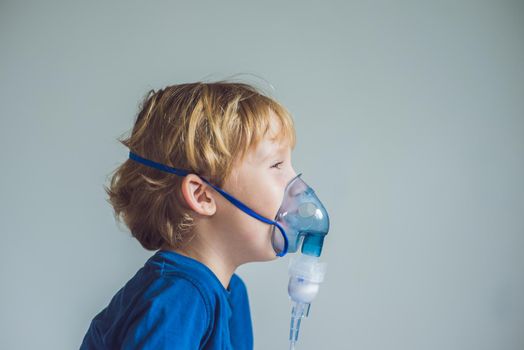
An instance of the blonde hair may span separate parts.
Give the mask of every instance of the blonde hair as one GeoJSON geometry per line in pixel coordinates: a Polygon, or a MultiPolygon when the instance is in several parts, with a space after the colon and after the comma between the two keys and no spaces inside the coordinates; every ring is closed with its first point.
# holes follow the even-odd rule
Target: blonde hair
{"type": "MultiPolygon", "coordinates": [[[[264,94],[258,89],[245,83],[222,81],[209,83],[200,82],[172,85],[158,91],[150,90],[140,105],[138,114],[130,136],[117,140],[131,151],[143,157],[172,167],[186,169],[202,176],[215,185],[221,187],[230,174],[236,161],[242,161],[249,150],[257,146],[269,130],[271,109],[280,123],[280,131],[276,138],[294,148],[296,140],[293,119],[290,113],[278,102],[264,94]]],[[[191,235],[194,220],[189,209],[183,205],[184,199],[181,193],[182,177],[142,165],[132,160],[128,159],[113,171],[109,187],[103,186],[109,197],[108,202],[113,206],[115,219],[124,222],[134,236],[146,250],[156,250],[166,246],[176,248],[186,245],[195,235],[191,235]]]]}

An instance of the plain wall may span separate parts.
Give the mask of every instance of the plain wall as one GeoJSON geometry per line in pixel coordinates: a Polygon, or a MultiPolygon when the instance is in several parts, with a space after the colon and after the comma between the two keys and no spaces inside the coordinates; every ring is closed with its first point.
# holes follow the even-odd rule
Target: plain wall
{"type": "MultiPolygon", "coordinates": [[[[123,227],[116,225],[103,188],[111,171],[127,158],[127,151],[116,139],[132,127],[139,101],[149,89],[198,80],[216,80],[245,72],[239,78],[267,89],[293,113],[299,142],[293,153],[294,165],[321,198],[330,214],[332,225],[320,260],[328,262],[326,279],[302,326],[297,349],[508,350],[524,349],[524,6],[522,1],[267,1],[192,1],[1,1],[0,6],[0,143],[1,151],[0,194],[0,349],[78,349],[90,321],[153,252],[144,250],[123,227]]],[[[268,263],[249,263],[236,270],[248,286],[256,349],[288,349],[290,306],[287,291],[287,257],[268,263]]]]}

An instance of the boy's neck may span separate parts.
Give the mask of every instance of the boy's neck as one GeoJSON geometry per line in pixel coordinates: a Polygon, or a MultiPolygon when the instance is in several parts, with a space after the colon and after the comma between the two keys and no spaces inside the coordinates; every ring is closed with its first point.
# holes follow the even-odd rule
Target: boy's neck
{"type": "Polygon", "coordinates": [[[219,280],[225,289],[228,290],[231,278],[237,267],[222,253],[211,246],[200,241],[198,235],[191,240],[191,244],[181,248],[171,249],[173,248],[164,248],[166,249],[196,260],[207,266],[215,275],[219,280]]]}

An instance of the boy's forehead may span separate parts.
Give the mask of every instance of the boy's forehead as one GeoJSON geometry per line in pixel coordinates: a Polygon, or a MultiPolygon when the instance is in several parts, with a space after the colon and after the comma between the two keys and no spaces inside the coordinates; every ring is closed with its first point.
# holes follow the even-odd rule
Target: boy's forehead
{"type": "Polygon", "coordinates": [[[271,109],[270,111],[270,118],[269,127],[266,133],[256,146],[255,149],[250,152],[252,157],[256,161],[262,161],[266,160],[271,156],[275,154],[281,154],[286,152],[290,147],[288,144],[287,140],[282,139],[280,136],[281,126],[280,122],[277,117],[271,109]]]}
{"type": "Polygon", "coordinates": [[[284,154],[290,147],[286,141],[279,138],[275,139],[269,136],[266,136],[259,142],[254,151],[252,155],[255,161],[265,161],[270,157],[274,155],[284,154]]]}

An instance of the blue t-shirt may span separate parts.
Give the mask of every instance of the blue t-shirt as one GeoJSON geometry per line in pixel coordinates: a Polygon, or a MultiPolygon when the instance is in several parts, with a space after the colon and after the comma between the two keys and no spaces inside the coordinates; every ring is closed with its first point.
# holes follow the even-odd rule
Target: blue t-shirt
{"type": "Polygon", "coordinates": [[[169,349],[236,350],[253,349],[253,333],[248,296],[245,284],[237,274],[233,273],[228,289],[224,287],[214,273],[203,263],[172,251],[160,249],[148,259],[144,265],[113,297],[108,305],[93,318],[81,345],[80,350],[95,349],[169,349]]]}

